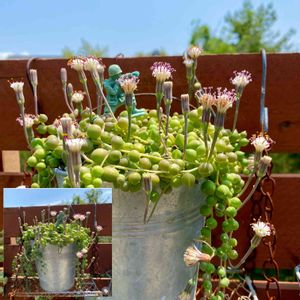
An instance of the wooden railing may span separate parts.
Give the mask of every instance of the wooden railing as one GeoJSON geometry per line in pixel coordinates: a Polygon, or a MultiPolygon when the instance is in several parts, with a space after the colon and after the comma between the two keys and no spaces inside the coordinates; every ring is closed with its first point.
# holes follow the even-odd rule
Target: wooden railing
{"type": "MultiPolygon", "coordinates": [[[[268,64],[266,94],[266,105],[269,109],[269,132],[272,138],[276,143],[273,148],[273,152],[292,153],[300,153],[300,54],[269,54],[268,59],[268,64]]],[[[260,131],[259,111],[260,107],[259,103],[261,78],[261,56],[257,54],[245,54],[241,55],[205,55],[199,58],[197,76],[203,86],[225,87],[232,88],[229,81],[234,70],[247,70],[252,73],[253,81],[246,89],[241,102],[238,129],[247,131],[249,135],[260,131]]],[[[300,261],[300,242],[299,235],[300,231],[298,193],[300,186],[300,174],[273,174],[276,181],[276,189],[273,198],[275,207],[273,217],[273,221],[276,228],[278,237],[276,258],[281,269],[293,269],[300,261]]],[[[26,112],[33,113],[33,104],[31,92],[26,75],[26,60],[12,60],[10,61],[0,61],[0,150],[25,150],[26,146],[21,127],[17,124],[15,120],[19,113],[14,94],[7,81],[25,79],[26,112]]],[[[60,67],[67,67],[67,61],[63,59],[39,59],[32,61],[30,67],[38,70],[39,84],[38,88],[39,100],[39,111],[48,115],[51,120],[65,112],[67,109],[64,103],[60,83],[60,67]]],[[[150,68],[154,61],[168,61],[176,70],[173,77],[174,83],[174,96],[178,97],[187,91],[184,66],[181,57],[142,57],[138,58],[124,58],[116,59],[108,58],[103,60],[106,66],[117,62],[125,73],[138,69],[141,73],[138,93],[153,93],[155,89],[155,80],[152,78],[150,68]]],[[[15,170],[3,161],[8,152],[4,152],[0,169],[0,187],[14,187],[20,184],[23,178],[23,174],[19,172],[10,173],[15,170]]],[[[241,226],[237,236],[240,241],[240,246],[241,251],[247,247],[248,239],[246,233],[250,222],[249,215],[250,203],[239,216],[241,226]]],[[[155,99],[150,96],[138,96],[138,106],[147,108],[154,107],[155,99]]],[[[267,255],[265,250],[262,246],[258,249],[255,263],[258,268],[262,267],[267,255]]],[[[75,89],[81,89],[75,71],[69,69],[68,80],[73,83],[75,89]]],[[[228,125],[232,124],[233,110],[231,110],[226,121],[228,125]]],[[[94,87],[91,80],[89,80],[90,94],[95,95],[94,87]]],[[[178,101],[174,101],[172,109],[178,111],[180,107],[178,101]]],[[[250,152],[250,146],[245,150],[250,152]]]]}

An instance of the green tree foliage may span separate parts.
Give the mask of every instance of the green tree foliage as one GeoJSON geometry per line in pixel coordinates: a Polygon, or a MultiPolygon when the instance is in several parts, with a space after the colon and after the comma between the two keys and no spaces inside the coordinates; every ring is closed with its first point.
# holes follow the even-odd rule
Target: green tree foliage
{"type": "Polygon", "coordinates": [[[277,22],[277,15],[272,3],[259,5],[257,8],[254,8],[250,0],[246,0],[243,4],[242,8],[232,13],[227,13],[224,19],[224,24],[219,34],[214,34],[212,29],[206,25],[201,25],[199,20],[195,22],[190,41],[190,44],[201,44],[207,53],[247,53],[258,52],[263,48],[268,52],[273,52],[286,51],[290,50],[292,46],[290,40],[295,31],[291,29],[286,33],[282,35],[277,31],[272,30],[273,25],[277,22]]]}
{"type": "Polygon", "coordinates": [[[92,46],[87,40],[83,39],[82,38],[80,48],[76,51],[73,50],[68,47],[65,47],[62,51],[62,53],[63,57],[68,58],[70,58],[76,56],[90,56],[101,57],[107,54],[108,47],[103,47],[103,48],[98,45],[92,46]]]}
{"type": "Polygon", "coordinates": [[[82,204],[95,204],[104,203],[108,200],[102,197],[103,193],[102,190],[98,189],[89,189],[85,192],[84,197],[80,197],[79,195],[73,195],[71,204],[72,203],[73,205],[82,204]]]}

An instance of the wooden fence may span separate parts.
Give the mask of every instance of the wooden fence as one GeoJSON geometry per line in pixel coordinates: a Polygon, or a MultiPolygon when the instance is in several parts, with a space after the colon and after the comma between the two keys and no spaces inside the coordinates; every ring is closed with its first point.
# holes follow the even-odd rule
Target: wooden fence
{"type": "MultiPolygon", "coordinates": [[[[290,153],[300,153],[300,54],[269,54],[268,59],[266,94],[266,105],[269,109],[269,133],[276,142],[273,148],[273,152],[290,153]]],[[[197,75],[203,86],[225,87],[231,88],[229,80],[234,70],[247,70],[252,73],[253,81],[245,90],[241,103],[238,128],[247,130],[250,135],[260,130],[259,113],[260,86],[261,82],[261,56],[257,54],[244,54],[242,55],[205,55],[199,58],[197,75]]],[[[7,150],[24,150],[26,146],[21,127],[17,124],[15,120],[19,113],[14,94],[7,81],[25,79],[26,112],[33,113],[33,104],[31,92],[26,75],[26,60],[12,60],[10,61],[0,61],[0,150],[2,150],[2,163],[0,163],[0,187],[14,187],[20,184],[23,178],[23,174],[18,172],[5,161],[8,156],[7,150]]],[[[298,193],[300,186],[300,174],[273,174],[276,181],[276,190],[273,198],[275,207],[273,217],[273,221],[276,228],[278,237],[276,258],[281,269],[293,269],[300,261],[300,242],[299,235],[300,231],[298,193]]],[[[38,88],[40,112],[48,115],[51,121],[66,111],[60,84],[60,68],[67,66],[67,61],[63,59],[39,59],[31,62],[31,68],[38,69],[39,84],[38,88]]],[[[181,57],[141,57],[137,58],[110,58],[102,60],[107,66],[113,63],[118,63],[124,72],[139,70],[141,73],[138,93],[153,93],[155,88],[155,80],[152,78],[150,68],[154,61],[168,61],[176,70],[173,77],[174,83],[174,96],[179,96],[187,91],[184,66],[181,57]]],[[[248,205],[240,215],[241,227],[237,235],[240,242],[240,249],[245,249],[248,242],[246,232],[250,221],[249,217],[250,205],[248,205]]],[[[155,99],[149,96],[138,96],[138,106],[147,108],[154,107],[155,99]]],[[[266,249],[262,246],[258,248],[255,264],[259,269],[267,257],[266,249]]],[[[73,83],[75,89],[81,88],[74,70],[68,70],[68,80],[73,83]]],[[[230,110],[225,124],[232,124],[233,110],[230,110]]],[[[296,284],[284,285],[284,290],[297,288],[296,284]]],[[[89,79],[91,95],[96,94],[93,85],[89,79]]],[[[179,103],[175,101],[172,110],[179,110],[179,103]]],[[[293,296],[298,295],[294,289],[293,296]]]]}

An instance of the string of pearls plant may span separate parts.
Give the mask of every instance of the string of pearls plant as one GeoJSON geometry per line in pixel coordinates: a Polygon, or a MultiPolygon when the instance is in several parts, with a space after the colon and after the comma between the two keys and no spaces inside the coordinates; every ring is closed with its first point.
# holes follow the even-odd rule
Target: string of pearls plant
{"type": "MultiPolygon", "coordinates": [[[[93,57],[72,59],[69,63],[70,67],[75,70],[82,85],[84,91],[73,91],[72,83],[67,83],[67,72],[64,68],[60,71],[65,103],[70,111],[50,124],[45,114],[25,115],[25,101],[23,93],[23,82],[12,83],[20,109],[20,122],[23,127],[27,142],[32,154],[27,161],[27,166],[35,170],[32,187],[47,187],[55,185],[54,169],[59,168],[68,172],[64,182],[64,187],[101,187],[105,181],[111,183],[116,188],[133,193],[144,188],[146,196],[144,223],[149,222],[162,196],[183,185],[191,187],[201,181],[201,190],[206,196],[206,204],[201,207],[200,214],[206,217],[205,225],[202,229],[199,238],[201,249],[194,245],[187,249],[183,257],[188,267],[197,265],[202,272],[204,295],[204,299],[224,299],[229,280],[227,276],[227,267],[238,268],[263,237],[271,234],[272,230],[261,221],[252,225],[255,233],[249,250],[237,265],[231,262],[238,259],[237,240],[232,236],[239,226],[236,216],[240,209],[248,202],[271,163],[271,157],[264,155],[270,148],[273,142],[267,134],[254,135],[250,140],[255,149],[254,155],[248,158],[241,149],[249,143],[246,131],[236,131],[240,103],[245,88],[251,81],[251,74],[246,71],[235,72],[230,81],[234,89],[203,87],[196,76],[198,59],[203,51],[199,46],[192,46],[185,52],[184,61],[189,92],[180,96],[181,112],[170,113],[174,98],[172,76],[175,70],[168,62],[155,62],[151,68],[155,82],[156,109],[145,111],[144,115],[133,117],[132,111],[134,95],[139,83],[138,77],[131,74],[123,75],[117,80],[125,95],[125,109],[118,116],[114,115],[103,92],[104,65],[101,60],[93,57]],[[85,73],[90,72],[97,91],[97,106],[94,113],[85,73]],[[223,128],[227,111],[235,105],[234,121],[231,130],[223,128]],[[223,231],[218,246],[212,244],[211,235],[220,223],[223,231]],[[211,277],[216,273],[219,277],[218,287],[213,289],[211,277]],[[255,183],[248,195],[244,195],[255,177],[255,183]],[[83,109],[83,98],[87,99],[88,107],[83,109]],[[247,183],[242,179],[241,174],[248,175],[247,183]],[[101,115],[103,105],[109,113],[101,115]],[[197,102],[196,109],[190,104],[197,102]]],[[[198,269],[177,299],[193,299],[198,276],[198,269]]],[[[34,81],[37,86],[37,77],[34,81]]]]}

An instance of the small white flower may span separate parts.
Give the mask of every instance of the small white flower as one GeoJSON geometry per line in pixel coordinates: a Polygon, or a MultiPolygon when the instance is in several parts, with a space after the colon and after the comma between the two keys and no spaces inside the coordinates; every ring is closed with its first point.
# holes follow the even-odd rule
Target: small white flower
{"type": "Polygon", "coordinates": [[[79,219],[80,221],[84,221],[86,217],[85,215],[80,214],[79,219]]]}
{"type": "Polygon", "coordinates": [[[66,144],[68,147],[69,151],[74,152],[80,152],[81,150],[82,145],[85,143],[85,140],[80,138],[76,138],[72,139],[66,139],[66,144]]]}
{"type": "Polygon", "coordinates": [[[175,71],[169,63],[163,62],[156,62],[151,66],[152,76],[156,78],[157,81],[162,82],[163,82],[171,78],[172,78],[172,72],[174,72],[175,71]]]}
{"type": "Polygon", "coordinates": [[[226,88],[222,90],[223,89],[219,88],[218,87],[216,100],[215,103],[216,108],[217,106],[217,111],[221,113],[226,113],[227,110],[231,107],[232,107],[233,102],[236,101],[236,94],[232,91],[227,90],[226,88]]]}
{"type": "MultiPolygon", "coordinates": [[[[32,128],[32,127],[37,119],[35,115],[27,114],[26,113],[24,117],[25,123],[25,127],[28,128],[32,128]]],[[[19,123],[22,127],[23,125],[23,119],[20,117],[16,119],[19,123]]]]}
{"type": "Polygon", "coordinates": [[[75,91],[72,95],[71,97],[71,101],[75,103],[81,103],[83,101],[84,97],[84,96],[83,92],[79,91],[75,91]]]}
{"type": "Polygon", "coordinates": [[[256,236],[260,237],[261,238],[272,235],[271,234],[271,229],[269,225],[261,221],[256,222],[258,223],[252,223],[251,225],[254,232],[256,236]]]}
{"type": "Polygon", "coordinates": [[[84,59],[84,70],[91,72],[98,71],[99,68],[101,68],[101,64],[97,58],[93,57],[89,57],[84,59]]]}
{"type": "Polygon", "coordinates": [[[188,247],[185,252],[183,258],[186,265],[186,266],[191,267],[195,265],[199,262],[208,262],[211,260],[211,256],[205,253],[203,253],[194,245],[189,247],[188,247]]]}
{"type": "Polygon", "coordinates": [[[137,85],[139,81],[139,80],[136,76],[129,74],[123,74],[118,80],[118,82],[123,90],[125,94],[133,94],[133,92],[137,89],[137,85]]]}
{"type": "Polygon", "coordinates": [[[80,218],[80,214],[74,214],[73,217],[74,220],[79,220],[80,218]]]}
{"type": "Polygon", "coordinates": [[[68,65],[73,69],[77,71],[82,71],[84,68],[84,60],[80,58],[73,58],[68,61],[68,65]]]}
{"type": "Polygon", "coordinates": [[[196,59],[203,53],[203,49],[201,47],[197,46],[191,46],[187,51],[189,57],[195,60],[196,59]]]}
{"type": "Polygon", "coordinates": [[[187,68],[191,68],[194,63],[194,61],[192,59],[186,58],[183,60],[183,62],[187,68]]]}
{"type": "Polygon", "coordinates": [[[195,96],[199,102],[203,107],[205,109],[209,109],[216,103],[216,99],[215,94],[212,93],[212,88],[203,88],[200,92],[200,90],[195,93],[195,96]]]}
{"type": "Polygon", "coordinates": [[[97,232],[99,232],[103,230],[103,227],[101,225],[97,225],[96,228],[97,232]]]}
{"type": "Polygon", "coordinates": [[[84,248],[81,250],[81,253],[86,254],[88,251],[88,249],[84,248]]]}
{"type": "Polygon", "coordinates": [[[12,82],[11,84],[10,82],[10,87],[17,93],[23,92],[23,90],[24,82],[12,82]]]}
{"type": "Polygon", "coordinates": [[[55,217],[57,214],[57,212],[55,211],[50,211],[50,215],[53,217],[55,217]]]}
{"type": "Polygon", "coordinates": [[[235,89],[243,89],[252,81],[251,77],[251,73],[245,70],[244,70],[240,72],[234,72],[235,77],[230,79],[231,83],[237,88],[235,89]]]}
{"type": "Polygon", "coordinates": [[[79,251],[79,252],[76,253],[76,255],[79,259],[83,257],[85,255],[83,253],[79,251]]]}
{"type": "Polygon", "coordinates": [[[251,143],[255,148],[256,152],[263,152],[265,150],[269,149],[271,145],[270,144],[268,140],[263,136],[259,136],[255,138],[252,138],[251,143]]]}

